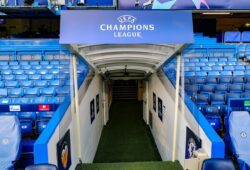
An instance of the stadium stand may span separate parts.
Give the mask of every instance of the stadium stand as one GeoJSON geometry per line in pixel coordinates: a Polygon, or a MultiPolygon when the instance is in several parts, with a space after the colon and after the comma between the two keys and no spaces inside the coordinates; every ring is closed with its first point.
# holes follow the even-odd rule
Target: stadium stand
{"type": "MultiPolygon", "coordinates": [[[[69,53],[61,54],[60,51],[55,52],[53,49],[53,53],[48,51],[44,55],[40,55],[22,52],[19,51],[20,56],[1,58],[0,65],[1,65],[0,72],[1,73],[0,80],[0,103],[1,107],[0,114],[1,116],[8,115],[14,115],[19,119],[20,123],[22,139],[21,146],[22,153],[18,165],[20,168],[24,168],[28,165],[33,164],[33,146],[37,138],[43,131],[46,127],[49,121],[53,116],[59,106],[70,93],[70,70],[69,53]]],[[[77,71],[79,79],[78,86],[80,86],[84,79],[88,71],[87,65],[82,61],[78,60],[77,63],[78,69],[77,71]]]]}
{"type": "Polygon", "coordinates": [[[204,160],[203,163],[202,168],[200,169],[205,170],[213,170],[211,169],[216,170],[235,170],[233,163],[231,160],[219,159],[206,159],[208,160],[204,160]]]}

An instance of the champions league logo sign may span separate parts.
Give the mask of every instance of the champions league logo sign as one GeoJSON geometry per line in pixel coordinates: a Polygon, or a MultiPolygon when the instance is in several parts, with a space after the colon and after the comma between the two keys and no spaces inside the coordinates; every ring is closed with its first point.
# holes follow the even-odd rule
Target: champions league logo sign
{"type": "Polygon", "coordinates": [[[112,32],[114,38],[143,38],[143,33],[141,32],[148,31],[154,31],[155,29],[155,28],[154,24],[137,24],[135,23],[137,19],[137,18],[131,15],[122,15],[117,18],[117,22],[118,20],[119,24],[101,24],[100,26],[100,30],[104,32],[112,32]]]}

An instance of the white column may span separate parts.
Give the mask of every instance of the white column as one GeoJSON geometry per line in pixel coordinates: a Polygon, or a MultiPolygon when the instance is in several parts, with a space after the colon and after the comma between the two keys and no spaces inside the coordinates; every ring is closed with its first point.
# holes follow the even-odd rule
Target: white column
{"type": "Polygon", "coordinates": [[[174,162],[176,159],[176,149],[177,151],[176,146],[177,133],[178,121],[178,112],[179,108],[178,110],[179,100],[179,88],[180,72],[180,63],[181,65],[180,60],[181,56],[179,53],[177,56],[177,60],[176,77],[176,87],[175,100],[175,104],[174,121],[173,134],[173,138],[172,155],[172,161],[174,162]]]}
{"type": "Polygon", "coordinates": [[[74,99],[75,109],[76,123],[75,121],[76,125],[76,132],[77,142],[78,158],[81,159],[81,147],[80,130],[80,122],[79,107],[78,90],[78,85],[77,74],[77,70],[76,57],[74,54],[73,59],[73,78],[74,84],[73,82],[74,88],[74,99]]]}

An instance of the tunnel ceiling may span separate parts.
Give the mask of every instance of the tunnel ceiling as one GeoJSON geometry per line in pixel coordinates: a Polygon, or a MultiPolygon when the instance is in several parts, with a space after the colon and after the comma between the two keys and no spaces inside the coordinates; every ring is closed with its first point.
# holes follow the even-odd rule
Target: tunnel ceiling
{"type": "Polygon", "coordinates": [[[98,45],[71,45],[80,55],[84,57],[87,62],[92,66],[94,70],[103,75],[112,79],[141,79],[147,77],[153,73],[170,57],[178,51],[180,51],[183,45],[163,45],[143,44],[139,44],[121,45],[117,44],[113,45],[102,44],[98,45]]]}

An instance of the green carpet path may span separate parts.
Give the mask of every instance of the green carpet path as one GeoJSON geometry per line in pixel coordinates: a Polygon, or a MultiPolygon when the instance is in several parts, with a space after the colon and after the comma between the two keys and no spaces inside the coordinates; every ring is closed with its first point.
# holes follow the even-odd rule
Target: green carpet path
{"type": "Polygon", "coordinates": [[[132,101],[113,101],[110,111],[110,120],[108,124],[104,127],[95,158],[93,163],[100,163],[123,162],[131,162],[154,161],[162,161],[158,151],[149,128],[143,120],[142,106],[142,102],[132,101]]]}
{"type": "Polygon", "coordinates": [[[124,163],[102,163],[90,164],[86,164],[78,165],[76,169],[77,170],[183,170],[179,162],[172,162],[168,161],[170,162],[142,162],[124,163]]]}

